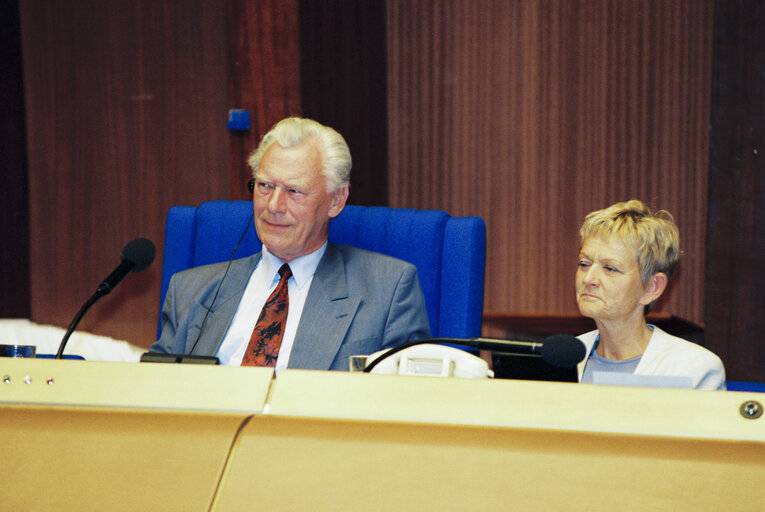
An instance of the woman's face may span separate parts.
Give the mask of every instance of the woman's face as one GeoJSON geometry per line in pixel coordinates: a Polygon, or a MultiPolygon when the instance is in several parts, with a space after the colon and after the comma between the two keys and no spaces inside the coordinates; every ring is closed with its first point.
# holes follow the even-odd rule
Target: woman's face
{"type": "Polygon", "coordinates": [[[653,300],[642,283],[636,250],[615,238],[590,237],[584,240],[579,256],[575,282],[578,307],[582,315],[597,320],[623,320],[635,315],[643,315],[644,307],[653,300]]]}

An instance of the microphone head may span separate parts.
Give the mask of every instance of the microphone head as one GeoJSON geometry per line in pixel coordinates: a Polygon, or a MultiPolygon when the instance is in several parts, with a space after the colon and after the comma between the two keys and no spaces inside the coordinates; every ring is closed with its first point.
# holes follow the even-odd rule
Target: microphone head
{"type": "Polygon", "coordinates": [[[141,272],[150,266],[154,259],[156,254],[155,244],[146,238],[138,238],[129,242],[123,249],[121,255],[121,261],[131,263],[131,272],[141,272]]]}
{"type": "Polygon", "coordinates": [[[571,335],[563,334],[558,334],[547,337],[543,342],[541,350],[541,355],[544,361],[554,366],[563,367],[573,367],[584,359],[585,355],[585,346],[579,339],[571,335]]]}

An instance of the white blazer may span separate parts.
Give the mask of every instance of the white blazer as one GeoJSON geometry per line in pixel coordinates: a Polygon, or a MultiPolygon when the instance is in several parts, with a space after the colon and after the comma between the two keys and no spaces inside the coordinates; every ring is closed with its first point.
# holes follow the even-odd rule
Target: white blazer
{"type": "MultiPolygon", "coordinates": [[[[653,325],[653,334],[634,373],[640,375],[681,376],[691,377],[693,388],[711,390],[725,390],[725,371],[722,362],[718,356],[697,344],[669,334],[653,325]]],[[[578,336],[585,346],[587,356],[578,366],[579,380],[581,380],[585,365],[590,356],[592,349],[599,334],[598,329],[578,336]]]]}

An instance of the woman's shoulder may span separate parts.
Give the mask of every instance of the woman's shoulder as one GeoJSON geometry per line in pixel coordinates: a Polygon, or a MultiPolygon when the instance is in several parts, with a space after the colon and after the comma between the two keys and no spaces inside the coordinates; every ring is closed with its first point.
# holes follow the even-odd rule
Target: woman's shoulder
{"type": "Polygon", "coordinates": [[[721,359],[711,351],[695,343],[665,332],[655,326],[653,336],[643,356],[646,369],[653,368],[656,372],[669,374],[680,373],[692,376],[694,380],[694,387],[700,389],[710,389],[725,390],[725,370],[721,359]]]}
{"type": "Polygon", "coordinates": [[[720,358],[710,350],[698,344],[693,342],[668,333],[654,326],[654,334],[646,351],[650,350],[655,353],[660,352],[666,356],[687,359],[694,359],[722,365],[720,358]]]}

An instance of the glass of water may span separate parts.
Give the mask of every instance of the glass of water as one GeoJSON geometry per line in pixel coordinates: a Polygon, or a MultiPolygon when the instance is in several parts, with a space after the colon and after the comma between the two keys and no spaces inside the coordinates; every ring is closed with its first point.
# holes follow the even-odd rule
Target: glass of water
{"type": "Polygon", "coordinates": [[[36,354],[36,346],[32,345],[3,344],[2,344],[0,347],[0,357],[29,358],[34,358],[36,354]]]}

